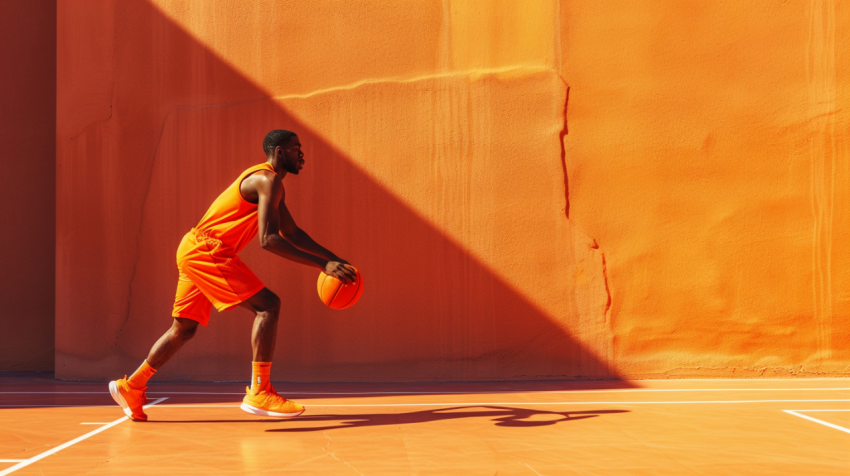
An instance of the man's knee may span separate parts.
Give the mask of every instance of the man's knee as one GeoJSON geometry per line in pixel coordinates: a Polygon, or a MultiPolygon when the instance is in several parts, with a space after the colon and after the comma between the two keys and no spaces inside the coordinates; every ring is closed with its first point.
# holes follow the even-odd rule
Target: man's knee
{"type": "Polygon", "coordinates": [[[172,330],[178,337],[185,341],[191,339],[195,335],[198,326],[198,322],[190,319],[184,318],[175,318],[175,321],[172,330]]]}
{"type": "Polygon", "coordinates": [[[281,300],[277,295],[266,288],[264,288],[250,299],[251,308],[258,314],[264,314],[273,317],[277,317],[281,304],[281,300]]]}

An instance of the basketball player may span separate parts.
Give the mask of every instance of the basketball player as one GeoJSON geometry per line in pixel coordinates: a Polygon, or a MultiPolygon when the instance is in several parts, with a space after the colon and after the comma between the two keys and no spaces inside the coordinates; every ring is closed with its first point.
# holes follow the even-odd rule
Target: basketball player
{"type": "Polygon", "coordinates": [[[221,312],[241,305],[255,313],[251,342],[253,348],[252,379],[241,407],[244,411],[259,415],[292,419],[305,411],[303,406],[278,395],[270,383],[270,367],[274,349],[281,301],[236,256],[256,234],[263,249],[290,260],[317,268],[347,284],[354,282],[355,272],[347,262],[317,243],[295,223],[285,204],[284,177],[289,173],[297,175],[305,163],[300,141],[295,133],[284,130],[275,130],[268,133],[262,144],[268,160],[246,170],[215,200],[198,225],[183,237],[177,251],[178,280],[171,327],[154,345],[139,369],[129,377],[110,382],[109,390],[115,400],[133,421],[147,421],[143,406],[148,401],[145,393],[148,380],[195,334],[198,324],[207,325],[212,305],[221,312]]]}

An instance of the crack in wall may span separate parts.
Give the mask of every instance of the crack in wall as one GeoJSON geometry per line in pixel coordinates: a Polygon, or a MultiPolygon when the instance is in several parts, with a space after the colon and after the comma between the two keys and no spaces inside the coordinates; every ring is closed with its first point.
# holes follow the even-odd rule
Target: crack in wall
{"type": "Polygon", "coordinates": [[[281,101],[291,99],[306,99],[325,94],[343,91],[352,91],[362,87],[387,83],[406,84],[437,79],[443,79],[455,77],[468,77],[472,80],[486,76],[492,76],[503,74],[523,73],[529,75],[541,73],[549,73],[558,74],[555,69],[533,66],[520,66],[499,68],[481,68],[469,70],[418,76],[405,78],[390,78],[366,79],[344,85],[314,90],[307,93],[301,93],[285,95],[274,95],[260,87],[256,88],[268,94],[259,97],[223,103],[215,103],[192,105],[173,105],[172,109],[187,110],[200,110],[208,108],[221,108],[242,105],[269,100],[281,101]]]}
{"type": "MultiPolygon", "coordinates": [[[[602,262],[602,273],[605,292],[607,299],[605,306],[605,320],[606,324],[610,326],[610,312],[612,304],[612,298],[608,282],[607,262],[604,253],[599,249],[599,254],[602,262]]],[[[596,248],[597,250],[599,248],[597,243],[596,248]]],[[[595,240],[593,244],[596,244],[595,240]]]]}
{"type": "Polygon", "coordinates": [[[118,347],[118,343],[123,332],[130,318],[132,307],[132,301],[133,291],[139,259],[141,254],[141,238],[143,230],[145,210],[152,185],[153,179],[153,172],[155,168],[160,144],[170,117],[175,108],[170,108],[163,119],[159,134],[153,148],[153,155],[147,173],[146,186],[140,208],[139,223],[135,241],[135,255],[133,261],[133,265],[128,284],[127,306],[123,321],[115,335],[115,341],[113,348],[118,347]]]}
{"type": "Polygon", "coordinates": [[[557,72],[552,68],[529,65],[514,65],[509,67],[495,68],[477,68],[459,71],[401,78],[396,77],[373,79],[366,79],[343,85],[320,89],[305,93],[272,96],[274,100],[297,99],[302,99],[333,92],[354,90],[360,87],[377,84],[392,83],[405,84],[428,80],[458,77],[468,77],[472,80],[485,76],[523,72],[530,74],[549,72],[557,74],[557,72]]]}
{"type": "Polygon", "coordinates": [[[567,119],[570,89],[564,78],[559,75],[566,88],[566,95],[564,103],[563,118],[563,127],[559,135],[561,155],[561,163],[564,177],[565,213],[566,218],[569,220],[570,209],[569,190],[569,183],[566,162],[566,152],[565,139],[568,134],[568,117],[567,119]]]}
{"type": "MultiPolygon", "coordinates": [[[[578,331],[589,333],[589,347],[594,349],[609,368],[614,369],[613,348],[613,335],[611,318],[612,296],[608,280],[607,260],[597,241],[574,224],[570,223],[572,240],[569,245],[571,265],[575,267],[573,294],[571,301],[579,322],[578,331]],[[589,274],[589,280],[599,280],[598,287],[591,284],[585,285],[579,277],[589,274]],[[597,298],[593,296],[598,293],[604,293],[604,304],[599,308],[597,298]],[[597,272],[587,271],[587,267],[598,268],[597,272]]],[[[565,87],[565,94],[563,112],[563,126],[559,133],[561,168],[562,166],[564,189],[564,216],[570,222],[570,193],[566,151],[566,137],[569,133],[568,112],[571,88],[563,76],[558,74],[565,87]]]]}

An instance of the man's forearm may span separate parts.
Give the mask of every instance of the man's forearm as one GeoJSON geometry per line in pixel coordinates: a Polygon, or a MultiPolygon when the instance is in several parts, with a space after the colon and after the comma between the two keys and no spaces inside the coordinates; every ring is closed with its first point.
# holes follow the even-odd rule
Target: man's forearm
{"type": "Polygon", "coordinates": [[[295,247],[308,253],[317,256],[322,257],[330,261],[338,261],[341,259],[330,251],[320,245],[311,238],[307,233],[300,229],[298,229],[296,233],[283,237],[295,247]]]}
{"type": "Polygon", "coordinates": [[[292,261],[325,270],[327,264],[330,259],[327,259],[308,252],[303,251],[297,248],[291,243],[280,235],[273,235],[268,237],[263,248],[277,255],[292,261]]]}

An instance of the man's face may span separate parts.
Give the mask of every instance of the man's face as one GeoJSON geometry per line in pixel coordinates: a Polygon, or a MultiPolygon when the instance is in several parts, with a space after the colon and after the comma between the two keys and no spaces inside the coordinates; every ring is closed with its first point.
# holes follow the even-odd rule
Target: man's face
{"type": "Polygon", "coordinates": [[[286,145],[277,147],[277,152],[282,160],[283,167],[286,171],[293,174],[298,174],[305,162],[303,158],[304,154],[301,150],[301,144],[297,136],[293,136],[286,145]]]}

